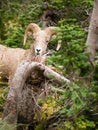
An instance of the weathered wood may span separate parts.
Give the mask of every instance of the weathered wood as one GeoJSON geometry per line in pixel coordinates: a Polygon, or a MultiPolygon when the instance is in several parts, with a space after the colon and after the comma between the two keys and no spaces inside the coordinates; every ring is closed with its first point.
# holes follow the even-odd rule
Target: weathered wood
{"type": "Polygon", "coordinates": [[[62,76],[56,72],[52,70],[46,66],[45,67],[44,76],[48,78],[49,79],[51,79],[55,82],[60,84],[65,83],[70,83],[70,80],[69,80],[63,76],[62,76]]]}
{"type": "Polygon", "coordinates": [[[96,50],[98,50],[98,0],[94,0],[94,5],[93,9],[90,23],[89,28],[88,35],[86,43],[87,47],[87,51],[91,53],[90,58],[90,60],[93,64],[94,62],[94,61],[96,50]]]}
{"type": "MultiPolygon", "coordinates": [[[[57,73],[52,70],[46,66],[40,63],[36,62],[29,62],[25,61],[21,63],[19,67],[18,67],[11,84],[5,107],[4,109],[3,120],[7,121],[10,124],[15,124],[19,123],[24,124],[28,124],[33,122],[34,114],[41,110],[38,104],[37,103],[37,94],[39,95],[40,90],[41,86],[41,84],[45,84],[45,80],[52,80],[52,82],[55,82],[61,84],[66,82],[69,83],[70,81],[64,77],[57,73]],[[39,90],[35,95],[34,93],[34,88],[38,88],[39,90]],[[36,83],[35,81],[36,78],[36,83]]],[[[22,128],[18,128],[18,130],[22,130],[22,128]]]]}

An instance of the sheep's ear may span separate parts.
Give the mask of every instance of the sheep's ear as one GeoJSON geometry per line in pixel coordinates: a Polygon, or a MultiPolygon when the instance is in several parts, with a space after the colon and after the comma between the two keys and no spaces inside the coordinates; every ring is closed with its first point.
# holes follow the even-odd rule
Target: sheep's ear
{"type": "Polygon", "coordinates": [[[58,31],[57,32],[58,28],[59,27],[47,27],[45,30],[48,35],[53,36],[51,35],[56,35],[58,31]]]}
{"type": "Polygon", "coordinates": [[[36,33],[41,30],[39,26],[38,25],[34,23],[30,23],[27,27],[24,35],[24,41],[23,45],[25,45],[28,35],[28,32],[36,33]]]}

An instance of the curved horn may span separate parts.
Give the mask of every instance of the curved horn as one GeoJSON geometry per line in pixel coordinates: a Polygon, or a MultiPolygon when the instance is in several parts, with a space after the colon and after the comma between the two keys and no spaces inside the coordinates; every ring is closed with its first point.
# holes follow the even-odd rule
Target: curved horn
{"type": "Polygon", "coordinates": [[[32,31],[33,32],[35,33],[41,30],[39,26],[38,25],[34,23],[30,23],[27,27],[24,35],[24,41],[23,45],[25,45],[28,34],[28,32],[32,31]]]}
{"type": "Polygon", "coordinates": [[[57,34],[58,27],[47,27],[45,30],[48,34],[48,35],[52,36],[51,35],[57,34]]]}

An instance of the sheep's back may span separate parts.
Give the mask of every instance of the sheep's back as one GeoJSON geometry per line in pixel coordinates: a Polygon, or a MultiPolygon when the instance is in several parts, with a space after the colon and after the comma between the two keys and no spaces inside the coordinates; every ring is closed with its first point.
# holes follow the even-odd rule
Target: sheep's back
{"type": "Polygon", "coordinates": [[[23,58],[23,56],[25,52],[25,50],[18,48],[13,49],[15,48],[9,48],[5,46],[1,45],[0,46],[0,70],[1,76],[5,76],[6,74],[6,76],[13,75],[15,72],[19,63],[20,63],[23,58]]]}

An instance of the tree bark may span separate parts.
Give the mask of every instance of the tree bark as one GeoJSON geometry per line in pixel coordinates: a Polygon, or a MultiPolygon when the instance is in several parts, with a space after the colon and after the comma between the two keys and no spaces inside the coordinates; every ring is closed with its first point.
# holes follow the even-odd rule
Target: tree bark
{"type": "Polygon", "coordinates": [[[91,53],[90,56],[90,60],[93,64],[94,60],[96,51],[98,48],[98,0],[95,0],[94,2],[93,13],[92,11],[91,21],[90,22],[88,35],[86,43],[87,47],[87,51],[91,53]]]}
{"type": "MultiPolygon", "coordinates": [[[[70,81],[64,77],[57,73],[52,70],[46,66],[43,65],[43,64],[35,62],[29,62],[25,61],[21,63],[16,72],[13,79],[11,84],[10,89],[5,106],[3,116],[3,120],[4,120],[8,123],[12,125],[15,124],[19,123],[24,124],[31,124],[33,121],[34,115],[40,111],[41,112],[40,106],[37,103],[37,94],[38,96],[42,89],[40,89],[42,86],[43,83],[45,86],[45,81],[47,80],[51,80],[51,82],[55,82],[61,85],[61,84],[66,83],[64,82],[70,83],[70,81]],[[38,90],[35,95],[35,91],[34,88],[38,88],[38,90]],[[35,81],[36,78],[36,83],[35,81]]],[[[18,127],[18,130],[23,130],[23,127],[18,127]]]]}

